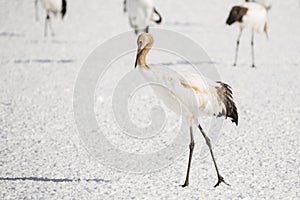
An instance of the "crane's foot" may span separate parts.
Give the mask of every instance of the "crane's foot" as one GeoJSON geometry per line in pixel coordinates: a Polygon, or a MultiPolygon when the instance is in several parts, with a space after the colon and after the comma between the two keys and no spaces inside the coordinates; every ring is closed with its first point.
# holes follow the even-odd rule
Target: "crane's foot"
{"type": "Polygon", "coordinates": [[[219,175],[218,176],[218,181],[216,185],[214,186],[215,188],[221,184],[219,183],[223,183],[222,182],[227,185],[230,186],[230,184],[226,183],[223,177],[219,175]]]}
{"type": "Polygon", "coordinates": [[[254,68],[256,67],[255,64],[252,64],[251,67],[254,68]]]}
{"type": "Polygon", "coordinates": [[[179,185],[182,187],[183,187],[183,188],[188,186],[190,184],[186,181],[183,185],[179,185]]]}
{"type": "Polygon", "coordinates": [[[235,67],[238,65],[235,63],[232,65],[235,67]]]}

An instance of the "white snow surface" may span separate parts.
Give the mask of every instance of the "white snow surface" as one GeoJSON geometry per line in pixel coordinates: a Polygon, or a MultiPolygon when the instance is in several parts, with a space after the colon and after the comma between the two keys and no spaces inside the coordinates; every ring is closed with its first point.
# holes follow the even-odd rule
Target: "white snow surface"
{"type": "MultiPolygon", "coordinates": [[[[43,38],[45,11],[39,8],[40,21],[35,22],[33,1],[10,0],[0,2],[0,199],[300,199],[300,125],[300,83],[300,4],[299,0],[273,1],[273,5],[268,14],[269,40],[262,34],[255,37],[257,69],[250,68],[251,61],[250,36],[249,30],[242,36],[240,48],[240,59],[237,67],[232,66],[238,27],[227,27],[225,21],[232,6],[244,1],[200,0],[171,0],[155,1],[155,6],[163,17],[163,23],[158,27],[180,32],[191,38],[204,47],[219,71],[224,82],[232,86],[239,113],[239,126],[235,127],[229,120],[224,124],[218,142],[213,145],[221,173],[231,186],[221,185],[217,188],[212,188],[217,180],[210,156],[202,158],[198,150],[204,139],[195,129],[196,146],[194,152],[189,187],[183,188],[178,186],[184,182],[188,156],[188,147],[171,165],[152,173],[137,174],[115,170],[96,161],[89,153],[80,140],[73,117],[73,91],[77,75],[83,62],[95,47],[115,35],[130,30],[127,15],[123,13],[122,0],[91,0],[87,1],[69,0],[65,19],[51,18],[56,37],[43,38]]],[[[130,54],[121,63],[120,68],[133,66],[134,55],[130,54]]],[[[114,143],[125,149],[124,138],[115,134],[112,138],[114,143]]],[[[109,120],[105,120],[106,134],[113,133],[117,129],[109,120]]],[[[104,120],[105,112],[95,109],[99,120],[104,120]]],[[[155,63],[155,58],[149,54],[149,63],[155,63]]],[[[139,150],[138,141],[131,141],[139,150]]],[[[151,148],[151,144],[145,144],[146,148],[151,148]]],[[[103,98],[99,96],[98,101],[102,102],[103,98]]]]}

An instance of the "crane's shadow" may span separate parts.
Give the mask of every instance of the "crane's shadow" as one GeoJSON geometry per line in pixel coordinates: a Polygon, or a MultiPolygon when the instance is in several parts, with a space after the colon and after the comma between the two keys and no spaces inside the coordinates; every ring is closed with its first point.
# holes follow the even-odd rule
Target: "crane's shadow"
{"type": "Polygon", "coordinates": [[[92,179],[68,178],[56,178],[38,177],[0,177],[0,181],[27,181],[44,182],[54,182],[58,183],[71,182],[94,182],[99,183],[99,182],[103,183],[107,183],[111,182],[110,180],[100,179],[92,179]]]}

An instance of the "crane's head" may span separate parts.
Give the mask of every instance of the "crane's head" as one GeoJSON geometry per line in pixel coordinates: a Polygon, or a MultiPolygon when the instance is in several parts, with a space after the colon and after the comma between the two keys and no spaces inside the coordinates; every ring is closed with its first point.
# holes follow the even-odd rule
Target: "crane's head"
{"type": "Polygon", "coordinates": [[[140,63],[140,61],[145,61],[146,54],[147,54],[153,45],[154,41],[152,34],[147,33],[143,33],[141,34],[140,34],[137,40],[137,44],[138,48],[137,51],[137,55],[135,64],[135,68],[138,64],[146,64],[144,63],[140,63]]]}

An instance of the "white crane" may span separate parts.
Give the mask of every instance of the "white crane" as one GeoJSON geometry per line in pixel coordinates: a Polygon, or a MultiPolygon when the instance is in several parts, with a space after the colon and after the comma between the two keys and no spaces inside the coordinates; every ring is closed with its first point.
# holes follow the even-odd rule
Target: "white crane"
{"type": "Polygon", "coordinates": [[[128,12],[129,23],[132,28],[134,29],[136,35],[140,31],[149,32],[149,27],[153,21],[154,23],[160,24],[162,20],[161,16],[155,8],[153,2],[153,0],[124,0],[123,5],[124,3],[124,12],[128,12]],[[157,19],[155,19],[155,15],[157,15],[157,19]]]}
{"type": "Polygon", "coordinates": [[[255,32],[261,33],[264,32],[268,39],[267,26],[267,20],[266,22],[267,13],[266,8],[259,4],[254,2],[248,2],[240,6],[234,6],[231,10],[226,22],[227,25],[231,25],[235,23],[239,24],[240,30],[237,40],[236,45],[236,47],[235,60],[233,65],[236,66],[238,58],[239,45],[241,36],[244,29],[244,28],[248,28],[251,29],[252,33],[251,39],[252,61],[252,67],[255,67],[255,63],[254,42],[254,36],[255,32]]]}
{"type": "Polygon", "coordinates": [[[189,176],[194,145],[193,132],[192,126],[197,125],[209,148],[216,171],[218,180],[216,187],[222,182],[226,183],[224,179],[220,174],[212,149],[210,140],[198,121],[198,117],[204,115],[204,116],[229,117],[234,123],[238,124],[238,115],[236,107],[232,97],[232,92],[230,86],[221,82],[212,82],[209,84],[198,74],[187,71],[179,71],[171,70],[166,67],[159,66],[153,67],[148,66],[146,62],[146,57],[153,45],[154,41],[153,36],[148,33],[142,33],[138,38],[137,42],[138,48],[135,66],[146,80],[162,86],[163,87],[152,87],[158,98],[161,99],[166,106],[178,115],[182,115],[190,123],[190,143],[189,147],[190,151],[187,172],[185,181],[182,187],[185,187],[189,185],[189,176]]]}
{"type": "Polygon", "coordinates": [[[38,19],[38,1],[42,1],[41,2],[43,6],[46,11],[45,25],[44,30],[44,35],[47,36],[48,30],[48,26],[49,28],[52,36],[54,36],[54,32],[53,31],[50,17],[50,13],[51,13],[55,16],[58,14],[60,14],[63,20],[67,10],[67,4],[66,0],[36,0],[34,1],[35,5],[35,16],[37,21],[38,19]]]}

